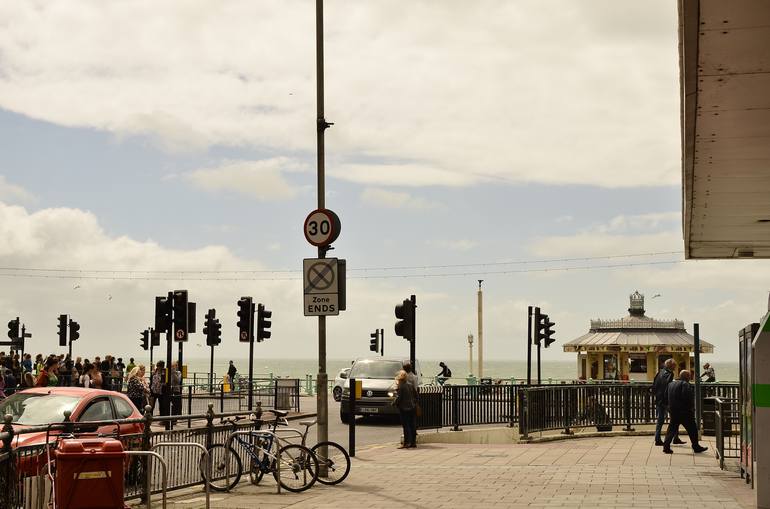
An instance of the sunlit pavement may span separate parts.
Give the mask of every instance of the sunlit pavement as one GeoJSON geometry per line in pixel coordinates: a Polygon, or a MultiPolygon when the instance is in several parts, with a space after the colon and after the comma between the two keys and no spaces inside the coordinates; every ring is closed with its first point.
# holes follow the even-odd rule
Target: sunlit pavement
{"type": "MultiPolygon", "coordinates": [[[[465,445],[427,444],[411,450],[398,450],[395,444],[364,447],[354,459],[350,475],[340,486],[314,486],[306,492],[276,494],[275,480],[265,478],[258,487],[242,481],[231,493],[211,493],[211,507],[234,509],[260,507],[324,508],[355,507],[391,508],[395,506],[435,508],[572,507],[662,508],[666,507],[741,508],[753,507],[753,492],[736,473],[719,469],[713,453],[713,443],[706,441],[710,451],[695,456],[688,445],[674,447],[674,455],[666,455],[652,444],[652,437],[611,437],[575,439],[533,444],[495,445],[465,445]]],[[[193,509],[204,507],[203,492],[189,492],[172,496],[168,507],[193,509]]]]}

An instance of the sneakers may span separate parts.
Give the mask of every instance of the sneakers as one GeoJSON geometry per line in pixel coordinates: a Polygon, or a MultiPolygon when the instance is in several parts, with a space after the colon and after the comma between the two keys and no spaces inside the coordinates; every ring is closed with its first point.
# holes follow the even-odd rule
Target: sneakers
{"type": "Polygon", "coordinates": [[[666,454],[673,454],[673,450],[670,448],[668,448],[664,447],[663,452],[666,454]]]}
{"type": "Polygon", "coordinates": [[[656,440],[654,445],[657,446],[664,446],[664,442],[660,440],[656,440]]]}
{"type": "Polygon", "coordinates": [[[696,453],[701,453],[707,450],[708,448],[709,447],[700,446],[696,446],[698,447],[693,447],[693,452],[696,453]]]}
{"type": "Polygon", "coordinates": [[[672,443],[678,445],[682,445],[688,443],[684,441],[683,441],[678,437],[676,437],[673,441],[672,443]]]}

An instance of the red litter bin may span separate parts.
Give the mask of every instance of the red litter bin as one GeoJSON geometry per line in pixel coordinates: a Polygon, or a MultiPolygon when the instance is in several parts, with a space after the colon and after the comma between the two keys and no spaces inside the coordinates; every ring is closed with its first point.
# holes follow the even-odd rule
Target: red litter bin
{"type": "Polygon", "coordinates": [[[62,440],[55,454],[56,465],[55,482],[55,509],[127,509],[124,500],[124,468],[126,456],[121,441],[109,438],[76,438],[62,440]]]}

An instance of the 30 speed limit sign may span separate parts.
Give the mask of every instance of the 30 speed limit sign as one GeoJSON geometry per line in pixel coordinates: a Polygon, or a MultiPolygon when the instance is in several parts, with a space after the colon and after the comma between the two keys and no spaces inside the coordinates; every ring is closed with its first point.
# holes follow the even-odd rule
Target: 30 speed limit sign
{"type": "Polygon", "coordinates": [[[329,245],[335,241],[338,237],[340,232],[341,224],[339,217],[332,211],[328,209],[317,209],[310,213],[307,217],[304,224],[304,234],[308,242],[313,245],[319,247],[324,247],[329,245]]]}

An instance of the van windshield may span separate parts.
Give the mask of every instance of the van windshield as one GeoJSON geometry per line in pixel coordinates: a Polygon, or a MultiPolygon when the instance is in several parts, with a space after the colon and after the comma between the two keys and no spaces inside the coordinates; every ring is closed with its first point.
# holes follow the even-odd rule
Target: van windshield
{"type": "Polygon", "coordinates": [[[396,375],[403,367],[401,361],[370,360],[368,361],[359,361],[352,367],[349,378],[362,379],[366,378],[381,379],[394,379],[396,375]]]}

